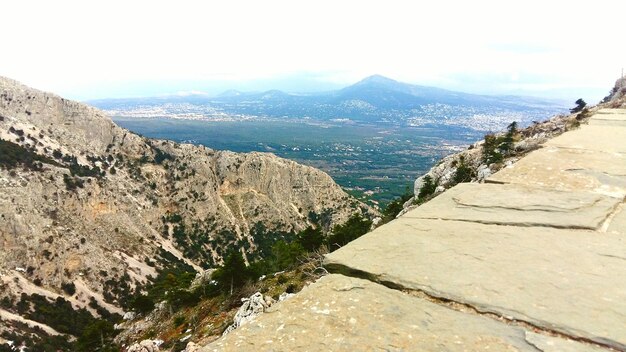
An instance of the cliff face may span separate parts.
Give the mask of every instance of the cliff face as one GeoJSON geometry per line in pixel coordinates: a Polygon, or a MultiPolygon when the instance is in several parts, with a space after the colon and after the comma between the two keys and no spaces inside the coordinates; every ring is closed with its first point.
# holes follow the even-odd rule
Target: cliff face
{"type": "Polygon", "coordinates": [[[22,293],[36,292],[49,297],[63,296],[77,307],[86,307],[92,298],[110,311],[119,312],[119,300],[156,274],[157,270],[177,262],[185,262],[198,270],[218,265],[228,250],[240,250],[249,260],[261,254],[272,241],[313,224],[327,227],[342,222],[354,213],[373,213],[371,209],[350,197],[324,172],[264,153],[243,154],[215,151],[204,147],[144,138],[119,127],[97,109],[29,88],[9,79],[0,78],[0,135],[4,156],[0,155],[0,261],[0,297],[15,297],[22,293]],[[74,283],[77,293],[70,295],[60,290],[63,283],[74,283]]]}
{"type": "Polygon", "coordinates": [[[611,91],[609,95],[605,98],[605,102],[609,102],[607,107],[611,108],[615,108],[626,107],[626,78],[622,77],[616,81],[614,88],[611,91]]]}

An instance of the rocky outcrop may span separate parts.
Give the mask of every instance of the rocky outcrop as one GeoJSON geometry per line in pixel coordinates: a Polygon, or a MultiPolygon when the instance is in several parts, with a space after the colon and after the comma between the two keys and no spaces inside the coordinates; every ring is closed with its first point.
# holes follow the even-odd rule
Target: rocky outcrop
{"type": "MultiPolygon", "coordinates": [[[[465,168],[464,172],[468,177],[461,182],[471,182],[482,183],[493,174],[504,168],[510,167],[528,153],[540,148],[542,144],[559,135],[580,125],[581,121],[587,119],[590,114],[596,112],[598,108],[591,108],[580,114],[562,115],[556,116],[543,122],[536,122],[532,125],[515,133],[510,151],[502,152],[502,160],[495,162],[485,162],[485,140],[479,141],[469,146],[467,150],[447,156],[440,161],[425,174],[414,181],[414,197],[405,203],[404,209],[398,216],[402,215],[414,208],[419,204],[440,194],[446,190],[456,185],[459,181],[456,176],[460,168],[465,168]],[[422,197],[426,180],[430,180],[435,184],[431,186],[433,191],[422,197]]],[[[505,133],[500,133],[495,137],[502,137],[505,133]]]]}
{"type": "Polygon", "coordinates": [[[607,107],[612,108],[622,108],[626,107],[626,77],[621,77],[623,78],[618,79],[615,84],[612,90],[610,91],[608,96],[604,98],[603,102],[607,104],[607,107]]]}
{"type": "Polygon", "coordinates": [[[342,222],[355,212],[375,214],[374,210],[350,197],[325,172],[265,153],[242,154],[212,150],[205,147],[144,138],[119,127],[100,111],[89,106],[30,88],[6,78],[0,78],[0,140],[26,160],[15,165],[0,165],[0,271],[4,284],[0,285],[0,295],[16,298],[23,292],[39,292],[51,297],[64,296],[76,307],[84,307],[96,314],[89,304],[93,300],[106,309],[120,314],[119,301],[144,285],[164,266],[188,264],[198,271],[219,265],[227,250],[239,250],[251,261],[266,245],[284,234],[301,230],[322,218],[327,227],[342,222]],[[63,283],[75,285],[76,293],[66,294],[61,287],[63,283]]]}
{"type": "Polygon", "coordinates": [[[233,323],[223,332],[223,336],[243,325],[250,322],[267,310],[275,302],[270,296],[265,296],[259,292],[258,292],[247,298],[242,299],[243,303],[235,315],[233,323]]]}
{"type": "Polygon", "coordinates": [[[157,340],[144,340],[140,342],[132,345],[127,349],[127,352],[159,352],[160,350],[159,346],[163,343],[163,341],[157,340]]]}

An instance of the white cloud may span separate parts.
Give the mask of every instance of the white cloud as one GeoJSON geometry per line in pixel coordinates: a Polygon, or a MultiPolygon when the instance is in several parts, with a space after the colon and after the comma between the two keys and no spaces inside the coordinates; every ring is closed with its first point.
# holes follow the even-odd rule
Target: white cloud
{"type": "Polygon", "coordinates": [[[621,42],[626,4],[618,1],[599,0],[594,2],[550,1],[440,1],[434,2],[329,0],[307,1],[120,1],[21,1],[4,2],[0,28],[3,34],[0,73],[35,86],[80,97],[82,89],[124,82],[182,80],[242,80],[266,78],[300,72],[316,73],[332,82],[349,83],[376,72],[404,81],[486,92],[506,91],[507,83],[519,90],[539,91],[543,88],[562,87],[584,91],[607,90],[626,63],[626,48],[621,42]],[[458,79],[462,77],[487,77],[499,79],[491,82],[478,79],[480,85],[458,79]]]}

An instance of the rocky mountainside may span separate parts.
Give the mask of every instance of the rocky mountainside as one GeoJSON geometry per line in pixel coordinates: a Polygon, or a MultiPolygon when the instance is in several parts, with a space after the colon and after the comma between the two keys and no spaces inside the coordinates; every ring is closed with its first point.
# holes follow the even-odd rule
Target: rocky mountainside
{"type": "Polygon", "coordinates": [[[607,103],[607,107],[612,108],[622,108],[626,106],[626,77],[620,77],[616,82],[613,89],[609,93],[609,94],[602,102],[607,103]]]}
{"type": "Polygon", "coordinates": [[[410,210],[461,182],[483,182],[490,176],[503,168],[511,167],[516,162],[529,152],[539,148],[544,143],[552,138],[577,127],[600,109],[607,108],[621,108],[626,107],[626,78],[621,78],[616,81],[615,85],[601,103],[593,107],[583,106],[578,109],[572,109],[572,113],[567,115],[558,115],[544,121],[534,121],[532,125],[519,131],[516,125],[509,126],[509,132],[487,135],[485,139],[472,144],[467,150],[450,155],[442,159],[425,174],[415,180],[413,197],[404,204],[404,210],[399,213],[398,217],[410,210]]]}
{"type": "Polygon", "coordinates": [[[24,326],[39,327],[53,334],[59,332],[36,320],[27,304],[17,310],[21,295],[36,294],[53,300],[59,297],[71,303],[74,308],[85,308],[93,314],[122,313],[121,303],[166,268],[179,266],[192,267],[198,271],[219,265],[228,251],[240,251],[247,261],[262,257],[277,239],[287,238],[311,225],[327,228],[343,222],[355,213],[375,215],[374,211],[348,195],[324,172],[264,153],[241,154],[213,150],[198,146],[144,138],[119,127],[100,111],[89,106],[30,88],[10,79],[0,77],[0,289],[2,330],[18,330],[24,326]]]}

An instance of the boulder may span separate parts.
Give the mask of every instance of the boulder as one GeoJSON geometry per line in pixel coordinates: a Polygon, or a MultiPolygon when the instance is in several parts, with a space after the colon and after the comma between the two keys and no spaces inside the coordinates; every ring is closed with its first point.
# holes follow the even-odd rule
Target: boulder
{"type": "Polygon", "coordinates": [[[223,336],[228,334],[233,330],[253,320],[268,309],[275,302],[270,296],[264,296],[259,291],[248,298],[241,299],[243,303],[235,315],[233,324],[232,324],[224,331],[223,336]]]}
{"type": "Polygon", "coordinates": [[[483,164],[481,165],[480,165],[477,171],[477,180],[480,182],[484,181],[486,179],[490,176],[491,176],[492,172],[488,165],[483,164]]]}
{"type": "Polygon", "coordinates": [[[184,351],[182,352],[199,352],[200,350],[200,346],[193,342],[189,342],[186,347],[184,351]]]}
{"type": "Polygon", "coordinates": [[[128,348],[127,352],[156,352],[160,351],[159,346],[164,342],[161,340],[144,340],[139,343],[136,343],[132,345],[128,348]]]}

